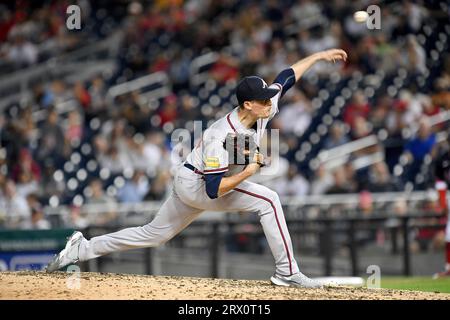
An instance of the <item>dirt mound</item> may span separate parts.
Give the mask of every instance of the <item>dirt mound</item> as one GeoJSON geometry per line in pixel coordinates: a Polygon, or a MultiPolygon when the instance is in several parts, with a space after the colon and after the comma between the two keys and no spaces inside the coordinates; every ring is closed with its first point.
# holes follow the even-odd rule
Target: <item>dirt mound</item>
{"type": "Polygon", "coordinates": [[[346,287],[330,287],[323,289],[310,289],[275,287],[268,281],[259,281],[179,277],[134,275],[99,273],[83,273],[79,274],[60,272],[49,274],[42,272],[1,272],[0,277],[0,299],[109,299],[113,300],[122,299],[141,299],[174,300],[178,299],[191,300],[225,300],[238,299],[269,300],[273,299],[281,300],[354,299],[376,300],[383,299],[443,299],[450,300],[450,294],[378,289],[380,290],[346,287]]]}

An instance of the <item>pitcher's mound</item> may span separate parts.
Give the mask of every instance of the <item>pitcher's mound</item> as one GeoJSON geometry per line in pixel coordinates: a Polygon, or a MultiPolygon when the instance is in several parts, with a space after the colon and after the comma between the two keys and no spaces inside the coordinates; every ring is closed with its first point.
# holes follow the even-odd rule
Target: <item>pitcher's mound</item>
{"type": "Polygon", "coordinates": [[[222,300],[239,299],[266,300],[275,299],[280,300],[347,299],[351,300],[358,299],[450,299],[450,294],[379,289],[371,289],[348,287],[330,287],[323,289],[310,289],[278,287],[271,285],[269,281],[237,280],[181,277],[132,275],[97,273],[80,273],[80,274],[60,272],[48,274],[44,272],[0,272],[0,299],[108,299],[112,300],[123,299],[146,299],[169,300],[181,299],[186,300],[206,300],[215,299],[222,300]]]}

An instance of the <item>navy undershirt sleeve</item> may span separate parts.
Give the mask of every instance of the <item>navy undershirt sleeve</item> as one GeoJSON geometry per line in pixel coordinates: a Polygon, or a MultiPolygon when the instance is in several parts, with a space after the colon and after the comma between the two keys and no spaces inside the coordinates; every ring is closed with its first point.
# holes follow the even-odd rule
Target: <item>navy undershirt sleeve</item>
{"type": "Polygon", "coordinates": [[[209,198],[214,199],[218,197],[218,191],[221,180],[225,173],[226,172],[221,172],[223,173],[207,174],[204,175],[205,181],[206,192],[209,198]]]}
{"type": "Polygon", "coordinates": [[[280,72],[275,79],[274,82],[280,84],[282,87],[282,92],[280,98],[295,84],[295,74],[292,68],[288,68],[280,72]]]}

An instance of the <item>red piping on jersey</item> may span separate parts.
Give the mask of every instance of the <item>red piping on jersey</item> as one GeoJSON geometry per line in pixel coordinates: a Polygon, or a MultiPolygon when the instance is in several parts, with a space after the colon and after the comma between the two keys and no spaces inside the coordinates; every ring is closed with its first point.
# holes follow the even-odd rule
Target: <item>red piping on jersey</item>
{"type": "Polygon", "coordinates": [[[203,172],[195,168],[194,171],[194,173],[201,175],[203,175],[203,172]]]}
{"type": "Polygon", "coordinates": [[[229,124],[235,133],[236,132],[237,132],[230,119],[230,117],[231,113],[230,112],[227,116],[227,120],[229,124]]]}
{"type": "Polygon", "coordinates": [[[228,166],[226,167],[215,169],[205,170],[203,171],[204,173],[208,172],[208,173],[220,171],[224,171],[222,170],[226,171],[228,170],[228,166]]]}
{"type": "Polygon", "coordinates": [[[277,212],[276,208],[271,200],[265,197],[242,189],[236,188],[234,188],[234,190],[253,196],[266,201],[269,202],[273,209],[275,214],[275,216],[279,231],[280,231],[287,255],[288,256],[290,273],[292,276],[292,269],[291,256],[283,233],[278,219],[277,212]]]}

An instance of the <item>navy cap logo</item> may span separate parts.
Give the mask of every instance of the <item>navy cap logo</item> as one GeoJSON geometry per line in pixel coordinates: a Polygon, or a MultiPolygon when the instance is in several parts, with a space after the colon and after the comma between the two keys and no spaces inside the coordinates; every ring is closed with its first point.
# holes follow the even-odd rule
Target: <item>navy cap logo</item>
{"type": "Polygon", "coordinates": [[[241,104],[245,101],[260,100],[265,100],[270,99],[274,96],[280,91],[279,88],[270,88],[267,84],[262,78],[255,76],[248,76],[241,80],[238,84],[236,89],[236,93],[237,99],[239,104],[241,104]]]}

